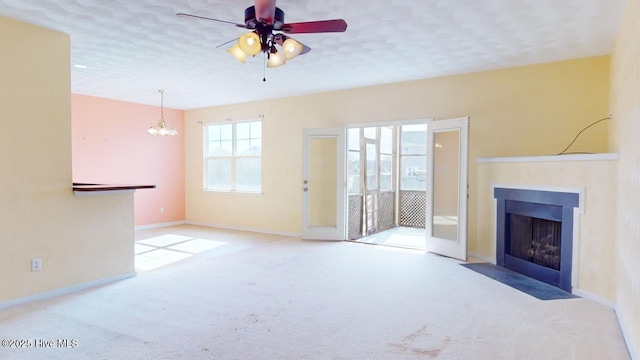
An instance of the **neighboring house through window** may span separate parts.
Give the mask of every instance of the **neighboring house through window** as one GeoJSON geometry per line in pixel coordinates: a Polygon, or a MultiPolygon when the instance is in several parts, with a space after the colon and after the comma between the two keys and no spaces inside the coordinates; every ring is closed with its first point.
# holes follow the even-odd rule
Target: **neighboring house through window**
{"type": "Polygon", "coordinates": [[[262,121],[247,121],[245,122],[235,122],[219,124],[207,124],[204,129],[205,137],[205,162],[204,167],[205,171],[204,188],[211,191],[246,192],[262,192],[262,164],[261,160],[262,150],[262,121]]]}

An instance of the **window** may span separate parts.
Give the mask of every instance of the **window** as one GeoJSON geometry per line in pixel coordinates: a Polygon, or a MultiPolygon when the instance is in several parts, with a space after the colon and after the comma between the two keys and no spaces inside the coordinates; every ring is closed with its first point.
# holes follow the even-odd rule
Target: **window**
{"type": "Polygon", "coordinates": [[[261,191],[262,168],[261,164],[262,146],[262,121],[252,121],[250,122],[242,122],[219,124],[209,124],[205,126],[205,190],[222,191],[257,192],[261,191]]]}

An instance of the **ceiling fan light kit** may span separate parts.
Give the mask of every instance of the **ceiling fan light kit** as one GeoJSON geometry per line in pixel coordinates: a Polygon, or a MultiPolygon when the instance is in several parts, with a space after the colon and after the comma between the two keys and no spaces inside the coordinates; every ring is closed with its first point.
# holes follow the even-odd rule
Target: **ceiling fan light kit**
{"type": "Polygon", "coordinates": [[[241,36],[238,40],[238,44],[241,50],[246,54],[252,56],[256,55],[262,51],[262,47],[260,37],[254,32],[250,32],[241,36]]]}
{"type": "Polygon", "coordinates": [[[268,55],[267,67],[272,68],[278,67],[283,65],[286,63],[285,59],[280,53],[275,46],[272,46],[272,47],[268,55]]]}
{"type": "Polygon", "coordinates": [[[291,38],[289,38],[283,42],[283,47],[285,54],[285,59],[288,60],[294,59],[296,57],[302,52],[304,48],[302,44],[291,38]]]}
{"type": "Polygon", "coordinates": [[[245,63],[246,59],[246,53],[240,48],[239,44],[236,43],[236,44],[227,50],[227,51],[239,61],[243,63],[245,63]]]}
{"type": "Polygon", "coordinates": [[[287,61],[309,52],[311,48],[285,34],[298,34],[344,32],[347,28],[347,23],[341,19],[291,23],[284,23],[284,12],[276,6],[276,0],[255,0],[255,5],[245,9],[245,24],[238,24],[229,21],[182,13],[178,13],[177,16],[196,18],[231,24],[237,27],[252,30],[238,38],[237,43],[227,50],[232,56],[242,63],[246,63],[246,56],[255,56],[262,51],[267,58],[267,67],[272,68],[284,65],[287,61]],[[282,52],[278,51],[276,45],[282,47],[282,52]]]}

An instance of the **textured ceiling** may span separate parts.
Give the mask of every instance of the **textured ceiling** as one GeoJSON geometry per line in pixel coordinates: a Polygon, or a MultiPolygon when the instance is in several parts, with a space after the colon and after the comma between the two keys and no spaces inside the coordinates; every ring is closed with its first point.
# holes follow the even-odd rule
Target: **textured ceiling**
{"type": "Polygon", "coordinates": [[[177,11],[243,23],[245,8],[253,4],[251,0],[0,0],[0,14],[6,16],[70,34],[72,64],[87,65],[87,69],[72,68],[72,91],[76,93],[153,105],[159,105],[158,89],[165,89],[165,107],[187,109],[283,97],[538,63],[609,54],[612,49],[626,0],[299,0],[278,0],[277,5],[284,10],[286,22],[294,22],[343,18],[349,25],[346,33],[300,34],[294,37],[312,48],[311,52],[291,61],[279,68],[266,70],[267,82],[263,83],[263,57],[248,58],[244,65],[232,58],[224,49],[215,46],[244,34],[246,30],[223,23],[176,17],[177,11]]]}

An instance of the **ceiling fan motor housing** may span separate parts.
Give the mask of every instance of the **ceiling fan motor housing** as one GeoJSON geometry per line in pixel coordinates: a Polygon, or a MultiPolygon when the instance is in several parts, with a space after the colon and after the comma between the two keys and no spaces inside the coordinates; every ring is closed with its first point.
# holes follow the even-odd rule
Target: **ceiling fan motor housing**
{"type": "MultiPolygon", "coordinates": [[[[259,21],[256,18],[256,13],[255,6],[249,6],[245,11],[245,23],[247,28],[254,29],[256,28],[259,21]]],[[[268,24],[273,26],[273,30],[280,30],[284,24],[284,11],[276,7],[275,10],[275,14],[273,24],[268,24]]]]}

